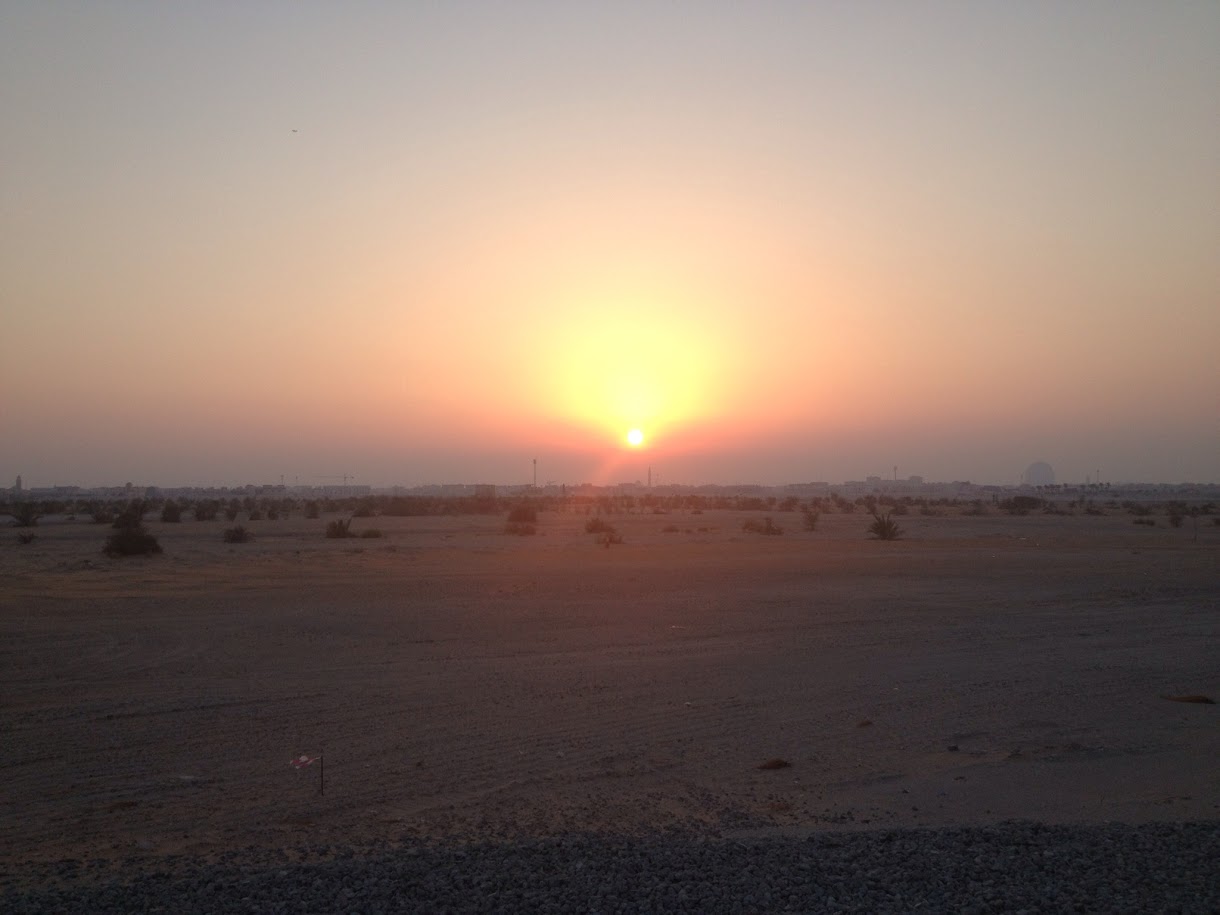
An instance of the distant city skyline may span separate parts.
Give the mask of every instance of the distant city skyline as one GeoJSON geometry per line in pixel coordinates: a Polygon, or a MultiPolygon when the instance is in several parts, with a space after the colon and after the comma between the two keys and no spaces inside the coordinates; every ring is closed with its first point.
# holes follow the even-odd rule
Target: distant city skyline
{"type": "Polygon", "coordinates": [[[6,3],[0,9],[0,475],[28,484],[213,484],[348,475],[372,485],[533,479],[601,482],[654,478],[684,483],[835,481],[889,473],[1012,484],[1032,461],[1048,461],[1061,481],[1220,481],[1220,180],[1220,3],[890,3],[511,4],[311,3],[265,0],[250,4],[6,3]]]}
{"type": "MultiPolygon", "coordinates": [[[[364,479],[355,474],[313,475],[285,474],[263,479],[170,479],[43,480],[19,474],[9,491],[47,490],[57,487],[79,487],[85,489],[121,488],[129,484],[138,488],[238,488],[246,486],[284,486],[288,488],[317,488],[368,487],[377,490],[431,486],[490,484],[511,487],[534,485],[532,459],[526,473],[521,479],[480,477],[435,479],[364,479]]],[[[651,465],[644,465],[642,476],[598,479],[547,476],[545,462],[541,462],[537,484],[539,488],[558,486],[642,484],[660,488],[667,486],[736,486],[753,485],[777,487],[815,483],[835,486],[853,483],[870,482],[908,484],[932,484],[965,483],[1002,486],[1045,485],[1046,478],[1026,479],[1024,471],[999,479],[964,476],[938,477],[934,475],[898,473],[891,466],[889,474],[869,472],[841,477],[752,478],[747,476],[730,479],[683,479],[667,477],[651,465]]],[[[1065,479],[1056,472],[1052,485],[1075,486],[1105,483],[1124,485],[1218,485],[1216,480],[1107,479],[1101,468],[1095,468],[1078,479],[1065,479]]]]}

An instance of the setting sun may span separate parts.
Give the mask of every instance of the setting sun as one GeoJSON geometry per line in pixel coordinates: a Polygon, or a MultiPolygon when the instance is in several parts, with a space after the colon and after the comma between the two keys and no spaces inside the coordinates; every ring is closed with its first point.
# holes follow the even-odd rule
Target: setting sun
{"type": "Polygon", "coordinates": [[[631,429],[627,434],[626,438],[628,443],[631,447],[638,447],[642,445],[644,440],[644,435],[642,431],[638,429],[631,429]]]}

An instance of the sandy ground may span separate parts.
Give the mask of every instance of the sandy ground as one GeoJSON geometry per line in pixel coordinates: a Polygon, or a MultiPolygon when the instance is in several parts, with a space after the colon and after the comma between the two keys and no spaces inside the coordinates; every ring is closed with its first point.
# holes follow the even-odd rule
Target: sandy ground
{"type": "Polygon", "coordinates": [[[325,540],[323,519],[252,522],[258,541],[234,547],[220,542],[225,522],[148,523],[166,551],[161,557],[111,560],[100,553],[108,527],[44,518],[33,544],[19,545],[11,528],[0,546],[0,863],[221,851],[248,846],[367,842],[407,835],[490,837],[592,830],[708,829],[724,835],[984,823],[1013,818],[1061,822],[1220,819],[1220,706],[1167,701],[1163,696],[1201,694],[1220,700],[1220,526],[1134,527],[1129,516],[904,517],[907,538],[890,544],[865,539],[866,515],[823,515],[817,532],[800,532],[800,515],[774,514],[787,533],[769,538],[741,531],[749,512],[613,516],[626,542],[606,550],[583,531],[584,515],[543,513],[537,537],[505,537],[502,517],[368,519],[352,525],[382,529],[382,540],[325,540]],[[291,757],[325,753],[325,795],[315,766],[297,773],[291,757]],[[791,766],[760,770],[773,757],[791,766]]]}

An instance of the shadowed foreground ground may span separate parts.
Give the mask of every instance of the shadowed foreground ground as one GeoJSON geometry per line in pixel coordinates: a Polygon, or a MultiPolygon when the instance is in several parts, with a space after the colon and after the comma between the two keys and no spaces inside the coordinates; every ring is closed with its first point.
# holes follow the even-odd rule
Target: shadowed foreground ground
{"type": "Polygon", "coordinates": [[[908,538],[889,544],[864,539],[865,516],[829,515],[814,533],[799,532],[799,515],[776,515],[783,537],[744,534],[745,513],[709,512],[701,515],[615,516],[626,543],[603,550],[583,531],[584,515],[543,514],[536,537],[504,537],[502,517],[370,519],[384,538],[328,542],[320,519],[253,523],[254,544],[221,544],[222,522],[149,524],[166,551],[159,558],[110,560],[101,555],[104,527],[46,518],[33,544],[0,547],[0,863],[11,879],[63,858],[113,860],[187,854],[198,863],[247,847],[274,851],[307,844],[362,847],[403,838],[490,841],[588,833],[624,835],[672,830],[739,841],[847,830],[990,824],[1013,819],[1054,823],[1213,821],[1220,817],[1220,706],[1166,701],[1162,696],[1220,695],[1220,597],[1216,566],[1220,529],[1135,528],[1127,517],[904,517],[908,538]],[[291,757],[325,752],[326,795],[318,795],[317,767],[294,772],[291,757]],[[771,771],[757,768],[773,757],[791,764],[771,771]]]}

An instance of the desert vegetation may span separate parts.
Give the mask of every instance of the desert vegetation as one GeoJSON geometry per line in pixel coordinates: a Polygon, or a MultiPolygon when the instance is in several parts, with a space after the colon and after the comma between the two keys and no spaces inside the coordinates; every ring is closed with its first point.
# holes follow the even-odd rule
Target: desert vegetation
{"type": "Polygon", "coordinates": [[[24,501],[18,501],[10,506],[7,511],[14,520],[14,526],[22,528],[34,527],[43,513],[40,506],[36,502],[24,501]]]}
{"type": "Polygon", "coordinates": [[[249,531],[242,525],[238,525],[234,527],[226,529],[223,533],[223,542],[231,544],[238,544],[250,542],[253,538],[249,531]]]}
{"type": "Polygon", "coordinates": [[[354,536],[350,529],[351,519],[335,519],[327,523],[325,534],[326,538],[331,539],[342,539],[354,536]]]}
{"type": "Polygon", "coordinates": [[[784,534],[783,528],[775,525],[770,517],[766,517],[762,520],[750,519],[742,523],[742,530],[747,532],[775,536],[784,534]]]}
{"type": "Polygon", "coordinates": [[[870,537],[874,539],[889,541],[900,539],[903,532],[897,523],[893,519],[890,513],[877,513],[873,512],[873,520],[867,530],[870,537]]]}
{"type": "Polygon", "coordinates": [[[130,503],[126,510],[117,517],[113,524],[114,532],[109,536],[103,549],[106,556],[117,557],[160,554],[163,550],[156,538],[143,525],[144,503],[138,501],[130,503]]]}

